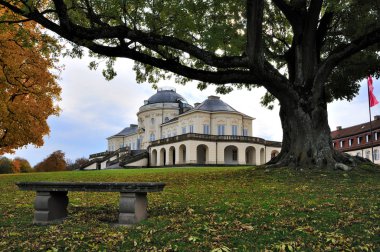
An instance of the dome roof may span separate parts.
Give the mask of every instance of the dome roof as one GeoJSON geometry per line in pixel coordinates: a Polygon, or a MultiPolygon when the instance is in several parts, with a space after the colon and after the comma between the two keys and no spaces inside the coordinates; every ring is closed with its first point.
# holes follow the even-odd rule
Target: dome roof
{"type": "Polygon", "coordinates": [[[175,89],[165,89],[161,88],[163,89],[158,89],[157,93],[152,96],[146,101],[145,106],[146,104],[163,103],[176,103],[180,100],[184,103],[188,104],[187,103],[187,102],[182,96],[177,93],[176,93],[175,89]]]}
{"type": "Polygon", "coordinates": [[[194,109],[197,110],[207,111],[214,112],[219,111],[238,112],[238,111],[233,108],[229,105],[221,100],[220,101],[220,97],[216,96],[209,96],[208,99],[203,102],[195,107],[194,109]]]}

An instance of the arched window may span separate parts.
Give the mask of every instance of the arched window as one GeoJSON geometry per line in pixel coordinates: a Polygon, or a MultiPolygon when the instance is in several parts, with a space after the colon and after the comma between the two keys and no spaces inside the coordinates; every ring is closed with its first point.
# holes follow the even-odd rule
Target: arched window
{"type": "Polygon", "coordinates": [[[155,141],[155,134],[151,133],[150,136],[150,141],[155,141]]]}

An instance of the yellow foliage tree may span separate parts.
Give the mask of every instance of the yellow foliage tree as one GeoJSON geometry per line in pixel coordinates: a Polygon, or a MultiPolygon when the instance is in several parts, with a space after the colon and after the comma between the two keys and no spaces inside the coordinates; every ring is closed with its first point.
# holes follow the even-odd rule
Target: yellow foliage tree
{"type": "MultiPolygon", "coordinates": [[[[13,153],[15,149],[30,144],[37,146],[42,146],[44,142],[42,138],[50,132],[47,120],[50,115],[58,115],[59,111],[56,101],[60,99],[60,95],[61,89],[56,82],[57,78],[58,69],[55,65],[60,49],[58,43],[52,38],[43,33],[34,22],[23,22],[11,24],[0,23],[0,155],[4,153],[13,153]]],[[[14,16],[3,8],[0,11],[0,19],[8,19],[18,20],[21,18],[14,16]]]]}

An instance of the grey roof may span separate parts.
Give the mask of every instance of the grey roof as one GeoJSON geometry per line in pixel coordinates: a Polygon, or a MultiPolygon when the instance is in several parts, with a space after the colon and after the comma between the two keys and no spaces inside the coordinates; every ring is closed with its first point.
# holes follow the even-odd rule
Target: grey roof
{"type": "Polygon", "coordinates": [[[155,94],[152,96],[147,100],[147,104],[162,103],[176,103],[180,100],[185,103],[187,104],[187,101],[173,89],[168,89],[170,90],[164,89],[159,89],[156,94],[155,94]]]}
{"type": "Polygon", "coordinates": [[[123,130],[116,134],[110,137],[121,136],[127,136],[137,133],[138,129],[138,125],[132,124],[131,123],[130,127],[127,127],[123,129],[123,130]]]}
{"type": "Polygon", "coordinates": [[[194,110],[198,110],[214,112],[219,111],[238,112],[238,111],[233,108],[229,105],[221,100],[220,99],[218,96],[209,96],[208,99],[203,102],[195,107],[194,110]]]}

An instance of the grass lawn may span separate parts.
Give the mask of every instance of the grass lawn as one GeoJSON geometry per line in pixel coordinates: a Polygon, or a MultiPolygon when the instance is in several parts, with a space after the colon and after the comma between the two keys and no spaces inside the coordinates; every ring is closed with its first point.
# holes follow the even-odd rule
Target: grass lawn
{"type": "Polygon", "coordinates": [[[66,251],[223,251],[251,251],[262,250],[285,251],[299,250],[306,251],[380,251],[380,172],[374,168],[365,167],[349,172],[318,172],[308,171],[296,172],[286,168],[269,171],[260,168],[244,167],[235,168],[225,167],[221,168],[177,168],[114,170],[83,172],[82,171],[9,175],[0,175],[0,251],[33,251],[37,250],[66,251]],[[117,223],[119,193],[95,193],[69,192],[69,216],[62,224],[47,226],[32,226],[34,192],[19,191],[14,183],[19,181],[161,181],[168,184],[162,193],[148,193],[148,210],[150,217],[132,228],[116,227],[109,223],[117,223]]]}

